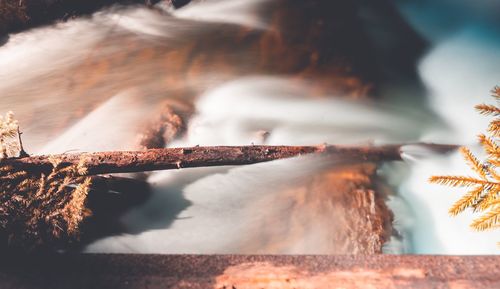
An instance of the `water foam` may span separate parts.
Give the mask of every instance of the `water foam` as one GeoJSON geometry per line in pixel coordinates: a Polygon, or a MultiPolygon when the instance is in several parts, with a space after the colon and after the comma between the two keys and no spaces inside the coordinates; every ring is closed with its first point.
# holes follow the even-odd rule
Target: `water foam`
{"type": "Polygon", "coordinates": [[[180,18],[206,22],[229,23],[255,28],[266,29],[269,25],[269,19],[265,19],[258,11],[262,9],[262,5],[267,2],[271,2],[274,0],[214,0],[210,1],[204,1],[196,2],[176,10],[172,12],[174,16],[180,18]]]}
{"type": "Polygon", "coordinates": [[[399,108],[380,103],[353,101],[330,96],[313,98],[309,97],[314,86],[306,82],[299,82],[286,78],[260,76],[243,78],[222,85],[204,95],[197,104],[198,115],[191,122],[188,138],[193,145],[238,144],[262,143],[263,139],[257,132],[264,131],[269,133],[266,144],[283,144],[342,143],[380,143],[414,141],[420,137],[419,128],[415,126],[415,120],[412,119],[399,108]]]}

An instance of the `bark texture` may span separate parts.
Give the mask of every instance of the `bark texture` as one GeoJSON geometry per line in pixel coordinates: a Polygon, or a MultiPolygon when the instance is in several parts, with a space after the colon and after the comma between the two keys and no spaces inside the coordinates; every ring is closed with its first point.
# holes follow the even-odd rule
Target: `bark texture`
{"type": "MultiPolygon", "coordinates": [[[[198,146],[194,147],[155,149],[140,151],[126,151],[64,154],[45,156],[33,156],[21,158],[1,160],[0,166],[8,166],[34,173],[49,173],[53,168],[53,161],[55,160],[62,165],[84,166],[87,171],[84,175],[94,175],[116,173],[125,173],[186,168],[251,164],[294,157],[307,154],[322,153],[337,159],[341,162],[375,162],[401,160],[401,145],[367,146],[342,146],[330,145],[308,146],[280,146],[253,145],[249,146],[220,146],[204,147],[198,146]]],[[[428,144],[430,148],[443,151],[450,151],[457,148],[453,145],[446,145],[428,144]]]]}
{"type": "Polygon", "coordinates": [[[94,175],[114,173],[124,173],[197,167],[236,165],[242,165],[269,161],[294,157],[306,154],[319,153],[324,153],[343,162],[373,162],[397,160],[401,160],[400,145],[347,147],[330,145],[312,146],[275,146],[254,145],[250,146],[224,146],[153,149],[142,151],[129,151],[65,154],[46,156],[36,156],[14,159],[1,160],[0,165],[12,167],[16,170],[24,170],[36,174],[46,174],[52,171],[54,159],[63,166],[83,166],[87,169],[85,175],[94,175]]]}

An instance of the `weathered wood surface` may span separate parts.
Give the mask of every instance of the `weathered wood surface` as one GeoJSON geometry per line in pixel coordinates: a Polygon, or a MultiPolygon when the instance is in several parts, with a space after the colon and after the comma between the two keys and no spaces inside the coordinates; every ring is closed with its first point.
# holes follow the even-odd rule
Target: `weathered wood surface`
{"type": "MultiPolygon", "coordinates": [[[[401,145],[367,146],[345,146],[329,145],[307,146],[281,146],[252,145],[248,146],[223,146],[201,147],[202,146],[179,148],[153,149],[141,151],[127,151],[105,152],[64,154],[45,156],[35,156],[13,159],[5,159],[0,162],[0,166],[10,166],[16,169],[20,169],[35,173],[50,173],[53,167],[52,161],[56,160],[64,165],[84,165],[87,170],[87,175],[93,175],[115,173],[123,173],[199,167],[238,165],[250,164],[294,157],[307,154],[323,153],[342,162],[372,162],[401,160],[401,145]]],[[[455,149],[455,146],[431,144],[430,146],[440,149],[449,150],[455,149]]]]}
{"type": "Polygon", "coordinates": [[[383,255],[361,256],[257,256],[159,255],[51,255],[51,256],[3,258],[0,261],[0,287],[5,289],[62,288],[78,289],[83,288],[151,288],[306,288],[493,288],[500,288],[500,256],[413,256],[383,255]]]}

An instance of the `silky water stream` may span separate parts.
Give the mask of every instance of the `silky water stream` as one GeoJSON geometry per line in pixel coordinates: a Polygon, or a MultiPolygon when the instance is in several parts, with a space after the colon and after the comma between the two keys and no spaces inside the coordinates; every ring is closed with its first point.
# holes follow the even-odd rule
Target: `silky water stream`
{"type": "MultiPolygon", "coordinates": [[[[15,34],[0,49],[0,111],[14,110],[22,125],[26,147],[32,153],[137,149],[137,138],[144,126],[167,100],[193,107],[185,134],[170,142],[168,146],[274,144],[370,144],[428,142],[465,144],[474,147],[475,135],[486,128],[487,120],[474,113],[473,104],[489,101],[489,90],[500,81],[500,45],[498,32],[473,26],[464,26],[446,36],[434,37],[425,55],[420,57],[413,68],[417,77],[402,80],[398,77],[377,78],[378,71],[370,66],[397,67],[381,54],[365,55],[363,48],[350,49],[349,44],[365,43],[350,34],[367,30],[366,21],[377,21],[378,10],[362,3],[360,10],[371,17],[340,21],[353,26],[354,31],[329,33],[331,27],[322,13],[308,13],[315,7],[296,7],[284,0],[222,1],[195,2],[175,11],[162,11],[136,7],[116,7],[99,12],[92,16],[15,34]],[[285,20],[293,16],[298,24],[314,27],[292,32],[297,27],[285,20]],[[336,52],[347,54],[347,64],[331,56],[336,52]],[[334,37],[347,43],[328,46],[334,37]],[[370,82],[383,82],[378,89],[370,89],[370,82]],[[289,3],[284,12],[275,12],[289,3]]],[[[363,232],[347,232],[345,216],[349,211],[334,195],[336,178],[358,178],[356,174],[329,173],[338,169],[331,160],[314,157],[292,159],[241,167],[205,168],[151,173],[147,178],[153,189],[151,197],[121,217],[122,234],[99,239],[84,248],[86,252],[183,253],[267,253],[302,254],[365,253],[370,251],[353,245],[363,232]]],[[[451,219],[446,211],[460,193],[427,183],[431,174],[452,173],[468,174],[459,155],[437,156],[418,146],[408,146],[403,149],[405,162],[384,164],[377,170],[378,182],[391,185],[387,203],[394,213],[394,236],[384,246],[384,252],[398,253],[472,254],[498,252],[499,232],[476,233],[469,230],[470,214],[451,219]]],[[[376,31],[366,36],[397,38],[399,34],[381,34],[376,31]]],[[[377,206],[372,193],[366,201],[373,211],[377,206]]],[[[417,14],[412,23],[425,31],[417,14]]],[[[398,74],[398,70],[382,71],[388,75],[398,74]]]]}

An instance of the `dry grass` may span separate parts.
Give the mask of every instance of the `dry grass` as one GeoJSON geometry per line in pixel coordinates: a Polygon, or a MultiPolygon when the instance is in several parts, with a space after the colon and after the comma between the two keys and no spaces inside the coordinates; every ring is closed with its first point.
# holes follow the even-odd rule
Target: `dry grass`
{"type": "Polygon", "coordinates": [[[14,115],[12,112],[8,112],[4,117],[0,115],[0,160],[4,158],[11,157],[16,157],[20,153],[21,149],[19,138],[19,128],[17,120],[14,119],[14,115]]]}
{"type": "Polygon", "coordinates": [[[71,241],[78,238],[79,227],[84,218],[90,215],[90,211],[85,206],[91,180],[86,175],[87,171],[83,159],[78,165],[65,165],[56,159],[51,159],[52,171],[48,175],[32,173],[6,165],[2,165],[2,158],[17,157],[22,149],[20,143],[18,123],[11,112],[4,118],[0,116],[0,231],[8,237],[8,242],[13,246],[29,249],[45,244],[57,243],[58,240],[71,241]]]}
{"type": "Polygon", "coordinates": [[[0,229],[6,233],[10,245],[30,249],[45,244],[57,243],[58,240],[71,241],[78,239],[79,227],[84,218],[90,215],[90,211],[84,206],[89,190],[91,179],[80,174],[81,167],[75,166],[65,166],[54,159],[52,172],[48,175],[34,175],[24,171],[20,171],[8,166],[0,167],[0,229]]]}

